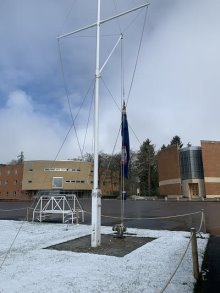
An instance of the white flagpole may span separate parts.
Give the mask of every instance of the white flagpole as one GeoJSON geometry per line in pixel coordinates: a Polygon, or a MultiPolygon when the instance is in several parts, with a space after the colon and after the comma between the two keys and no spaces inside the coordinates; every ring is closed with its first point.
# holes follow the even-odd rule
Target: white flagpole
{"type": "Polygon", "coordinates": [[[143,8],[149,5],[149,3],[147,3],[124,12],[104,20],[100,20],[100,4],[101,0],[97,0],[97,22],[90,25],[74,31],[62,35],[57,37],[58,40],[65,37],[75,34],[96,26],[97,35],[96,40],[96,61],[95,84],[95,99],[94,108],[95,112],[94,117],[94,175],[93,179],[92,202],[92,220],[91,243],[91,247],[98,247],[101,243],[101,232],[100,234],[101,226],[101,192],[99,188],[98,175],[98,165],[99,143],[99,81],[101,72],[110,58],[119,42],[119,39],[109,56],[107,60],[104,64],[100,71],[100,62],[99,58],[100,52],[100,25],[129,13],[143,8]]]}
{"type": "Polygon", "coordinates": [[[96,32],[97,36],[96,37],[96,61],[95,84],[95,101],[94,106],[95,110],[94,125],[94,177],[93,181],[92,202],[92,223],[91,244],[92,247],[98,247],[101,243],[101,232],[100,234],[101,226],[101,193],[98,187],[98,170],[99,138],[99,88],[100,70],[99,66],[100,60],[99,62],[100,40],[100,0],[97,0],[97,21],[96,28],[97,26],[96,32]]]}

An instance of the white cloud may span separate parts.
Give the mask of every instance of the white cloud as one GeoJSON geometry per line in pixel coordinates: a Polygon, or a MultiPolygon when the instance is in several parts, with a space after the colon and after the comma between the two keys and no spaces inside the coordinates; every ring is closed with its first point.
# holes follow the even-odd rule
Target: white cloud
{"type": "MultiPolygon", "coordinates": [[[[137,70],[127,109],[129,123],[142,143],[147,137],[159,148],[163,143],[168,144],[174,135],[179,134],[184,143],[199,144],[200,139],[220,139],[218,126],[220,102],[219,95],[220,63],[219,59],[220,43],[219,39],[220,23],[219,14],[220,2],[216,0],[210,2],[200,1],[152,0],[148,12],[147,24],[137,70]]],[[[8,0],[2,7],[3,14],[0,20],[1,45],[0,50],[0,109],[1,149],[0,160],[4,162],[10,160],[23,150],[27,159],[39,159],[46,158],[53,159],[62,143],[71,123],[69,111],[66,101],[56,44],[56,38],[62,27],[62,32],[67,32],[88,24],[94,22],[96,16],[95,1],[62,1],[53,1],[53,9],[51,9],[51,1],[23,1],[21,6],[14,0],[8,0]],[[66,16],[73,3],[73,8],[68,18],[66,16]]],[[[61,43],[64,70],[74,115],[76,114],[94,75],[94,38],[69,38],[61,43]]],[[[117,135],[121,115],[101,81],[100,118],[100,150],[111,152],[117,135]]],[[[143,14],[134,22],[128,39],[124,37],[126,95],[128,94],[131,77],[137,51],[143,14]]],[[[118,104],[120,104],[120,50],[118,49],[105,69],[102,76],[118,104]]],[[[74,131],[71,132],[59,158],[73,157],[80,154],[74,131]]],[[[89,103],[86,103],[76,122],[80,143],[83,144],[88,113],[89,103]]],[[[105,36],[101,41],[101,63],[114,44],[113,39],[105,36]]],[[[109,1],[103,1],[102,8],[103,18],[115,14],[114,7],[109,1]]],[[[116,2],[120,11],[145,2],[141,0],[116,2]]],[[[139,148],[139,144],[130,130],[131,146],[134,150],[139,148]]],[[[87,149],[91,152],[92,138],[92,129],[86,142],[87,149]]],[[[126,17],[126,23],[131,21],[126,17]]],[[[122,21],[120,26],[126,25],[122,21]]]]}
{"type": "Polygon", "coordinates": [[[220,78],[218,69],[220,64],[217,52],[220,48],[219,36],[220,22],[217,13],[219,5],[219,1],[213,1],[207,5],[206,1],[198,1],[188,2],[178,1],[178,5],[171,12],[168,18],[164,19],[151,35],[146,37],[146,42],[142,56],[142,62],[136,82],[136,93],[138,97],[140,108],[138,112],[139,119],[147,122],[145,135],[142,130],[142,137],[146,136],[151,138],[159,147],[164,143],[168,143],[174,134],[179,134],[185,142],[190,141],[195,144],[199,144],[199,140],[205,137],[209,139],[211,132],[213,139],[220,139],[217,128],[219,121],[218,115],[219,101],[218,79],[220,78]]]}
{"type": "Polygon", "coordinates": [[[18,113],[22,115],[27,113],[31,113],[33,110],[31,97],[30,97],[24,92],[20,90],[21,91],[16,91],[11,93],[6,103],[6,109],[7,107],[10,112],[18,113]]]}
{"type": "Polygon", "coordinates": [[[92,146],[93,142],[92,135],[92,130],[90,126],[85,143],[84,142],[86,131],[86,126],[87,122],[82,125],[76,126],[77,137],[73,126],[71,129],[72,122],[70,119],[68,123],[58,119],[67,113],[67,109],[60,107],[60,117],[41,113],[37,109],[41,107],[35,104],[30,96],[22,90],[18,90],[9,94],[6,100],[5,106],[0,109],[0,120],[1,146],[0,163],[6,163],[16,158],[18,154],[22,151],[24,152],[25,160],[55,159],[56,157],[59,159],[65,159],[74,158],[80,156],[82,152],[92,152],[92,146]]]}
{"type": "Polygon", "coordinates": [[[5,163],[16,157],[21,151],[24,151],[25,159],[39,159],[48,158],[53,159],[58,148],[58,146],[61,142],[64,129],[59,124],[56,120],[35,111],[33,102],[30,96],[28,96],[24,91],[15,91],[10,94],[7,100],[5,107],[1,108],[0,113],[1,150],[0,161],[5,163]]]}

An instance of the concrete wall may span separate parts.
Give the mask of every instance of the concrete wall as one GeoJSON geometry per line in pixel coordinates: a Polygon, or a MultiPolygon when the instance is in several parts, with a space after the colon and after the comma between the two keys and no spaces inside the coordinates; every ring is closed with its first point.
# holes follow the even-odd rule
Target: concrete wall
{"type": "Polygon", "coordinates": [[[91,190],[92,188],[93,173],[92,170],[92,164],[88,162],[78,161],[51,161],[43,160],[41,161],[28,161],[24,162],[24,168],[22,185],[22,189],[27,191],[30,190],[49,190],[53,189],[76,190],[91,190]],[[61,189],[52,184],[54,182],[53,178],[62,178],[63,185],[61,189]]]}

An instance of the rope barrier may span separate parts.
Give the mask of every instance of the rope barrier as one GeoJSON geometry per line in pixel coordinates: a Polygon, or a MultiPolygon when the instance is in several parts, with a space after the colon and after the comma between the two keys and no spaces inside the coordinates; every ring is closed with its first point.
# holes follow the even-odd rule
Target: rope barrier
{"type": "MultiPolygon", "coordinates": [[[[132,220],[130,219],[137,220],[144,220],[142,219],[148,220],[152,220],[165,219],[181,217],[189,216],[190,215],[201,214],[201,220],[199,228],[197,232],[195,232],[200,234],[202,227],[204,223],[204,210],[192,213],[187,213],[179,215],[171,216],[158,217],[140,218],[125,218],[123,219],[132,220]]],[[[166,284],[160,292],[161,293],[163,293],[166,289],[175,275],[179,268],[189,248],[189,246],[192,240],[192,236],[191,234],[189,241],[185,250],[182,256],[181,257],[179,262],[176,268],[168,280],[166,284]]],[[[110,216],[100,215],[103,217],[116,219],[120,219],[120,217],[116,217],[110,216]]],[[[84,211],[86,213],[91,214],[90,212],[84,211]]]]}
{"type": "MultiPolygon", "coordinates": [[[[27,207],[23,208],[15,209],[3,210],[5,209],[0,209],[0,212],[7,212],[16,211],[23,210],[27,210],[27,208],[27,207]]],[[[29,209],[33,209],[35,208],[29,207],[28,208],[29,209]]]]}
{"type": "MultiPolygon", "coordinates": [[[[153,217],[141,217],[137,218],[127,217],[123,218],[126,220],[157,220],[173,218],[182,217],[198,214],[202,213],[201,221],[198,232],[201,231],[202,225],[204,220],[204,216],[203,211],[197,211],[197,212],[181,214],[171,216],[153,217]]],[[[26,206],[25,208],[14,209],[10,209],[4,210],[6,209],[0,209],[0,212],[7,212],[23,210],[27,210],[26,206]]],[[[112,216],[110,216],[104,215],[102,213],[101,217],[108,218],[116,219],[120,219],[120,217],[112,216]]],[[[90,214],[92,213],[85,210],[84,211],[85,213],[90,214]]],[[[35,209],[32,207],[28,207],[28,209],[35,209]]]]}
{"type": "MultiPolygon", "coordinates": [[[[163,293],[166,289],[175,275],[181,264],[188,250],[190,244],[192,240],[193,235],[191,234],[189,241],[185,250],[176,268],[173,273],[168,280],[166,284],[160,292],[161,293],[163,293]]],[[[203,224],[205,224],[205,221],[204,212],[202,209],[201,214],[201,220],[200,225],[198,231],[195,232],[199,234],[200,234],[203,224]]]]}
{"type": "MultiPolygon", "coordinates": [[[[126,217],[123,219],[128,220],[157,220],[173,218],[189,216],[190,215],[200,214],[201,212],[202,211],[198,211],[198,212],[182,214],[178,215],[170,216],[158,217],[136,218],[126,217]]],[[[120,219],[120,217],[110,216],[105,215],[101,215],[101,217],[108,218],[116,219],[120,219]]],[[[85,210],[84,211],[85,213],[90,214],[92,213],[85,210]]],[[[199,224],[202,225],[202,224],[203,223],[199,224]]]]}
{"type": "Polygon", "coordinates": [[[200,233],[202,229],[202,226],[204,222],[204,214],[202,209],[201,214],[201,220],[199,228],[197,232],[198,233],[200,233]]]}
{"type": "Polygon", "coordinates": [[[163,293],[168,286],[175,275],[181,264],[187,252],[192,239],[192,234],[191,236],[188,243],[186,248],[181,258],[180,259],[180,260],[176,268],[173,273],[170,277],[166,284],[160,292],[161,293],[163,293]]]}
{"type": "MultiPolygon", "coordinates": [[[[204,212],[202,209],[201,211],[192,213],[188,213],[171,216],[158,217],[140,218],[125,218],[123,219],[131,220],[131,219],[135,220],[139,220],[143,219],[148,220],[167,219],[172,218],[183,217],[191,215],[200,214],[201,212],[201,220],[199,228],[197,232],[195,233],[200,233],[202,228],[202,225],[205,223],[204,212]]],[[[190,244],[192,240],[192,233],[189,240],[189,241],[183,254],[180,259],[178,264],[176,268],[168,280],[166,284],[162,289],[159,293],[163,293],[169,285],[171,281],[175,275],[179,268],[188,250],[190,244]]],[[[0,269],[1,269],[5,262],[20,232],[25,222],[23,222],[17,232],[13,240],[2,261],[0,265],[0,269]]],[[[103,217],[111,218],[116,219],[120,219],[120,217],[116,217],[110,216],[100,215],[103,217]]],[[[5,210],[0,210],[1,211],[5,211],[22,210],[27,208],[19,208],[21,209],[5,210]]],[[[91,213],[85,210],[84,211],[85,213],[90,214],[92,214],[91,213]]],[[[3,253],[0,257],[1,257],[4,255],[3,253]]]]}
{"type": "Polygon", "coordinates": [[[201,211],[197,212],[191,213],[189,213],[178,215],[171,216],[157,217],[140,218],[124,218],[128,220],[134,219],[137,220],[141,219],[150,220],[154,220],[167,219],[172,218],[183,217],[191,215],[193,215],[201,213],[201,211]]]}

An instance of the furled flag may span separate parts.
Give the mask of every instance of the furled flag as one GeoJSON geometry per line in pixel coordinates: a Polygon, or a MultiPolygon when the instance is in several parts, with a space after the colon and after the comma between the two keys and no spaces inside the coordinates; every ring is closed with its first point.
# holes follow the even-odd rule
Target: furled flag
{"type": "Polygon", "coordinates": [[[130,157],[130,152],[129,139],[129,135],[127,118],[125,102],[123,102],[122,115],[121,136],[122,134],[122,156],[121,160],[122,166],[122,176],[128,178],[128,168],[130,157]]]}

